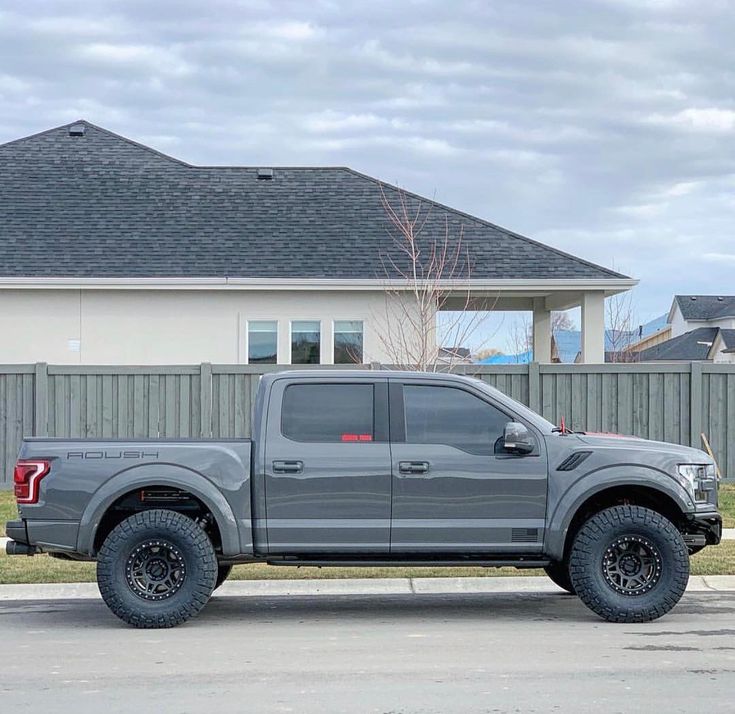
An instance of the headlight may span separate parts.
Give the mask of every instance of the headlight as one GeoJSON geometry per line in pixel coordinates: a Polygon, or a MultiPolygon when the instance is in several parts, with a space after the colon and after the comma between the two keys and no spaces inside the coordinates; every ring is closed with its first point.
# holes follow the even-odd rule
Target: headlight
{"type": "Polygon", "coordinates": [[[700,503],[707,503],[709,500],[709,493],[716,490],[717,485],[715,468],[713,464],[700,465],[698,464],[682,464],[678,466],[678,472],[680,480],[694,501],[700,503]]]}

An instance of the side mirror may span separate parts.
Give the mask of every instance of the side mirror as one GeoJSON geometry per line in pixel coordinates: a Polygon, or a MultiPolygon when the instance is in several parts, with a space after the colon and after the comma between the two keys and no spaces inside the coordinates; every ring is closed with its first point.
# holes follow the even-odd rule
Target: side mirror
{"type": "Polygon", "coordinates": [[[520,454],[528,454],[534,451],[535,444],[526,426],[519,422],[511,421],[506,424],[504,429],[503,444],[505,450],[509,452],[520,454]]]}

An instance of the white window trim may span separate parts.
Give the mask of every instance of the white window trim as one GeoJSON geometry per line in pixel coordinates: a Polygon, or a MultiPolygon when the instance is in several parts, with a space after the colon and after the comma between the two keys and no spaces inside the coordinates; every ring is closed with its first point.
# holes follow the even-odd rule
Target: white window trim
{"type": "Polygon", "coordinates": [[[332,319],[331,341],[330,352],[332,364],[336,364],[335,359],[335,344],[336,322],[359,322],[362,326],[362,353],[361,362],[356,364],[365,364],[365,329],[366,321],[362,319],[349,318],[332,319]]]}
{"type": "Polygon", "coordinates": [[[275,318],[255,318],[254,320],[246,319],[245,322],[244,353],[244,364],[250,364],[249,357],[249,340],[250,322],[271,322],[275,323],[276,327],[275,333],[276,337],[276,364],[278,364],[279,344],[279,320],[275,318]]]}
{"type": "Polygon", "coordinates": [[[293,322],[317,322],[319,325],[319,349],[320,353],[319,358],[319,364],[325,364],[324,359],[324,341],[323,322],[321,319],[313,318],[298,318],[288,320],[288,364],[293,366],[292,354],[293,322]]]}

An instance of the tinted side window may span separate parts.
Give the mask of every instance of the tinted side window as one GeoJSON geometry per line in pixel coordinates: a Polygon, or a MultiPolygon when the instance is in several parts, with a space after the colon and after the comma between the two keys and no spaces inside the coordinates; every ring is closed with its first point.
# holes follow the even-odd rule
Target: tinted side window
{"type": "Polygon", "coordinates": [[[450,445],[471,453],[482,454],[494,454],[496,442],[502,438],[505,424],[510,420],[508,416],[483,400],[461,389],[449,387],[404,385],[404,405],[407,443],[443,444],[450,445]]]}
{"type": "Polygon", "coordinates": [[[286,387],[283,398],[281,423],[283,435],[291,440],[313,442],[368,442],[374,439],[374,390],[372,384],[293,384],[286,387]]]}

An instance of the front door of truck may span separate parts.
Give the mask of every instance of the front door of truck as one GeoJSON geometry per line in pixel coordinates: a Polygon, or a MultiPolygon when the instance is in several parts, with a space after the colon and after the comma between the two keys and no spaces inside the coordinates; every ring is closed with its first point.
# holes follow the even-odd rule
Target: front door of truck
{"type": "Polygon", "coordinates": [[[537,446],[530,455],[507,454],[502,447],[504,425],[516,417],[485,394],[462,384],[415,380],[390,381],[390,408],[393,491],[391,553],[456,553],[505,552],[534,553],[541,549],[544,533],[547,467],[543,441],[535,431],[537,446]]]}
{"type": "Polygon", "coordinates": [[[320,381],[316,374],[302,381],[281,379],[273,383],[267,420],[265,467],[266,522],[269,553],[387,553],[389,549],[391,494],[391,468],[388,435],[388,393],[387,380],[328,378],[320,381]]]}

